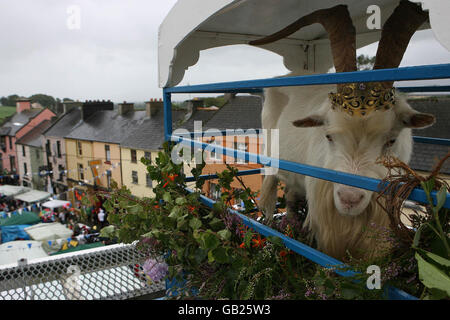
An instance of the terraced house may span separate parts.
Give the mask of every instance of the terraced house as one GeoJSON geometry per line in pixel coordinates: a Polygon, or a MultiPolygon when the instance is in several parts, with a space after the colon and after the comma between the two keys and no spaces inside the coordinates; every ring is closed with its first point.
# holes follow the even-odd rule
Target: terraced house
{"type": "Polygon", "coordinates": [[[44,158],[46,169],[50,172],[49,177],[49,182],[54,193],[60,195],[58,199],[67,199],[67,195],[66,193],[68,189],[67,182],[67,165],[66,148],[64,136],[70,133],[74,126],[80,122],[81,118],[81,102],[68,102],[63,104],[63,111],[56,121],[54,121],[50,127],[44,131],[41,137],[41,144],[44,151],[44,158]]]}
{"type": "Polygon", "coordinates": [[[16,141],[20,139],[44,120],[50,120],[56,114],[47,108],[32,108],[30,99],[22,98],[16,101],[16,113],[7,120],[0,128],[0,166],[8,172],[13,173],[18,173],[18,163],[16,145],[16,141]]]}
{"type": "MultiPolygon", "coordinates": [[[[68,188],[77,187],[76,191],[80,193],[91,190],[104,189],[109,189],[113,180],[120,186],[122,185],[121,156],[120,147],[120,143],[124,136],[128,135],[133,129],[137,127],[144,117],[146,111],[135,111],[132,103],[125,103],[119,104],[118,110],[114,110],[114,106],[112,102],[92,102],[90,103],[84,103],[81,109],[81,121],[64,137],[66,149],[67,168],[68,172],[67,178],[68,188]]],[[[69,192],[69,200],[75,201],[73,193],[69,192]]]]}
{"type": "Polygon", "coordinates": [[[21,185],[30,187],[34,189],[45,191],[46,190],[47,170],[45,163],[45,153],[41,141],[42,132],[46,130],[50,126],[51,122],[50,120],[44,120],[22,137],[16,142],[17,157],[19,165],[18,170],[21,185]]]}

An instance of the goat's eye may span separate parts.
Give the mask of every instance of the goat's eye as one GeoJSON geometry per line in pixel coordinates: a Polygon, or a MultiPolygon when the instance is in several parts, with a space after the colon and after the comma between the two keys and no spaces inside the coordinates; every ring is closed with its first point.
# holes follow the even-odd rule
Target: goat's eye
{"type": "Polygon", "coordinates": [[[396,141],[396,139],[392,139],[390,140],[386,143],[387,148],[388,147],[391,147],[396,141]]]}
{"type": "Polygon", "coordinates": [[[330,135],[326,135],[327,140],[330,142],[334,141],[333,140],[331,136],[330,135]]]}

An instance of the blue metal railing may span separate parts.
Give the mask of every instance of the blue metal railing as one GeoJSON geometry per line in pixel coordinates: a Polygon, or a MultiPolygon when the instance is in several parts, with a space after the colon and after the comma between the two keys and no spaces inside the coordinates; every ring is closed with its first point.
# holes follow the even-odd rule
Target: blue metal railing
{"type": "MultiPolygon", "coordinates": [[[[298,86],[336,84],[358,82],[371,82],[446,79],[450,78],[450,64],[433,65],[340,73],[301,76],[208,84],[163,88],[164,108],[165,137],[166,141],[170,141],[204,149],[210,144],[192,140],[192,136],[199,133],[192,133],[177,135],[172,134],[172,122],[171,95],[179,93],[225,93],[229,92],[238,93],[260,93],[262,88],[290,86],[298,86]],[[183,137],[190,134],[189,138],[183,137]]],[[[380,180],[313,166],[283,160],[214,145],[214,152],[240,159],[255,162],[267,166],[275,166],[281,169],[317,178],[374,191],[380,191],[380,180]]],[[[230,211],[239,215],[245,224],[266,236],[273,235],[280,237],[288,248],[323,266],[330,266],[343,265],[341,262],[288,237],[249,218],[235,211],[230,211]]],[[[400,87],[399,90],[405,92],[445,92],[450,91],[450,86],[439,87],[435,86],[427,86],[425,87],[400,87]]],[[[450,146],[450,140],[422,137],[414,137],[414,142],[429,143],[450,146]]],[[[391,299],[416,299],[396,288],[389,288],[388,292],[391,299]]],[[[428,202],[425,193],[422,189],[416,188],[411,193],[409,199],[424,203],[428,202]]],[[[213,201],[201,195],[201,201],[207,205],[212,206],[213,201]]],[[[444,207],[450,208],[450,194],[447,194],[444,207]]],[[[431,192],[432,199],[436,202],[436,192],[431,192]]],[[[214,175],[206,175],[202,178],[210,178],[214,175]]],[[[189,177],[187,181],[193,181],[193,177],[189,177]]],[[[218,131],[223,135],[225,131],[218,131]]],[[[344,276],[351,275],[343,273],[344,276]]]]}

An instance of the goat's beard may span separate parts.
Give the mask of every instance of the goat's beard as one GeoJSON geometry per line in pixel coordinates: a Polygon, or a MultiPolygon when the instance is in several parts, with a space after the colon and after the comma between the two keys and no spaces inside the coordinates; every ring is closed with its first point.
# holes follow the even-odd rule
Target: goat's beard
{"type": "Polygon", "coordinates": [[[349,255],[354,258],[370,259],[384,254],[390,246],[389,242],[384,239],[382,233],[389,229],[389,219],[386,213],[378,204],[375,199],[377,195],[374,192],[370,201],[366,208],[357,216],[345,216],[341,215],[334,204],[333,189],[333,183],[322,179],[306,178],[307,188],[306,187],[309,212],[305,221],[305,225],[311,232],[312,236],[316,239],[319,250],[337,259],[346,260],[349,255]],[[314,196],[320,194],[320,198],[314,196]]]}

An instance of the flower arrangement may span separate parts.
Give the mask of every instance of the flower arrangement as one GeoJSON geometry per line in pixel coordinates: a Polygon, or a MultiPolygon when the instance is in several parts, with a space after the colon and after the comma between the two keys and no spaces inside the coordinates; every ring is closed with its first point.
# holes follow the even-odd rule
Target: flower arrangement
{"type": "MultiPolygon", "coordinates": [[[[244,200],[245,209],[242,213],[253,218],[259,217],[253,200],[255,193],[247,188],[238,192],[231,188],[231,182],[236,176],[236,169],[230,167],[218,175],[218,185],[224,191],[212,209],[202,204],[199,200],[204,180],[200,178],[204,163],[194,166],[190,172],[196,179],[194,192],[187,192],[182,165],[171,162],[169,147],[167,143],[152,165],[145,159],[140,159],[147,167],[152,180],[158,182],[154,189],[154,197],[136,199],[125,186],[118,188],[114,182],[112,192],[102,195],[107,197],[104,207],[108,212],[108,220],[111,225],[106,231],[110,237],[117,237],[121,242],[130,243],[139,239],[138,248],[146,252],[149,258],[143,265],[143,271],[148,281],[158,281],[164,279],[175,279],[184,285],[177,291],[176,298],[192,299],[194,294],[203,299],[379,299],[386,298],[384,290],[368,290],[366,283],[369,276],[366,272],[368,266],[375,264],[382,269],[382,285],[393,285],[421,298],[448,298],[449,256],[439,255],[427,246],[437,239],[448,241],[449,228],[448,211],[440,206],[431,208],[432,217],[439,219],[443,231],[435,234],[432,220],[415,218],[418,223],[413,225],[418,231],[412,244],[401,240],[399,230],[378,230],[376,226],[369,226],[367,231],[395,243],[394,250],[375,261],[362,261],[349,258],[348,263],[356,272],[355,277],[339,277],[330,269],[323,268],[285,247],[280,238],[262,236],[246,226],[238,216],[229,211],[232,199],[244,200]],[[431,267],[425,264],[431,264],[440,270],[441,284],[437,285],[434,276],[429,276],[431,267]]],[[[306,203],[295,218],[284,217],[272,223],[271,227],[290,237],[313,246],[306,230],[302,228],[307,211],[306,203]]]]}

